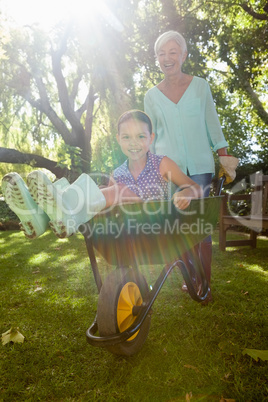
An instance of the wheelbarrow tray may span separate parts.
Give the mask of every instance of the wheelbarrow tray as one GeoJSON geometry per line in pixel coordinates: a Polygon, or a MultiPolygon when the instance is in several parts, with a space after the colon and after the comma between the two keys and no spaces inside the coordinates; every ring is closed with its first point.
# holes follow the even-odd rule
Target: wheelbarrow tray
{"type": "Polygon", "coordinates": [[[183,254],[212,233],[218,221],[221,197],[217,196],[202,199],[192,200],[190,206],[185,210],[179,210],[174,206],[173,201],[151,201],[143,203],[133,203],[118,205],[97,215],[80,230],[86,238],[90,237],[93,246],[104,258],[109,264],[118,266],[143,265],[169,263],[183,254]]]}

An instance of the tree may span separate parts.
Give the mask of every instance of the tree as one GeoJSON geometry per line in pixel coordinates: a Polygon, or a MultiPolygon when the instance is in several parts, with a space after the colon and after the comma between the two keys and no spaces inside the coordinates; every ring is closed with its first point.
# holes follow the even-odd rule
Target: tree
{"type": "MultiPolygon", "coordinates": [[[[124,55],[120,54],[121,38],[118,32],[108,24],[92,21],[92,26],[88,28],[79,26],[75,20],[71,20],[67,25],[60,25],[53,31],[53,35],[47,35],[36,27],[27,27],[23,29],[11,31],[11,39],[4,47],[5,57],[1,62],[2,89],[0,98],[2,111],[5,111],[5,117],[2,121],[3,142],[7,147],[10,142],[11,128],[14,133],[14,116],[19,125],[20,131],[16,138],[18,149],[0,148],[0,161],[7,163],[27,163],[34,167],[43,167],[48,169],[58,177],[67,175],[72,182],[82,171],[89,172],[92,154],[91,143],[93,122],[100,110],[104,110],[105,101],[108,109],[115,111],[118,116],[129,102],[123,90],[124,74],[118,74],[124,67],[124,55]],[[48,145],[51,141],[70,154],[70,162],[67,166],[40,156],[42,144],[49,154],[48,145]],[[19,140],[24,137],[26,132],[28,141],[23,143],[19,140]],[[112,106],[107,103],[113,93],[113,101],[112,106]],[[91,38],[85,42],[84,37],[91,38]]],[[[55,152],[49,152],[56,158],[55,152]]]]}

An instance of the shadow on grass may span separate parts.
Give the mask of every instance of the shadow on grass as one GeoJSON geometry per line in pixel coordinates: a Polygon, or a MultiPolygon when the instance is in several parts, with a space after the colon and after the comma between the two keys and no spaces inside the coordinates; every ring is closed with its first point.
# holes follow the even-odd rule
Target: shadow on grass
{"type": "Polygon", "coordinates": [[[96,308],[97,291],[92,274],[88,266],[87,255],[82,237],[77,236],[69,239],[57,239],[52,233],[48,232],[38,239],[31,241],[25,238],[22,233],[11,232],[0,237],[0,286],[3,291],[2,295],[3,313],[1,321],[6,326],[13,325],[18,321],[18,312],[22,313],[19,320],[26,330],[31,322],[38,322],[42,317],[42,326],[50,325],[53,320],[55,324],[60,316],[65,317],[59,321],[62,331],[67,332],[75,310],[87,306],[88,311],[96,308]]]}
{"type": "MultiPolygon", "coordinates": [[[[257,247],[254,249],[249,246],[235,247],[227,247],[224,252],[217,250],[217,253],[223,257],[231,260],[232,259],[240,258],[241,266],[242,266],[244,261],[252,266],[256,265],[264,271],[268,271],[268,237],[262,236],[257,236],[257,247]]],[[[229,236],[230,240],[234,240],[240,238],[241,238],[241,233],[232,232],[229,236]]],[[[215,247],[219,248],[218,234],[216,233],[213,238],[213,243],[215,247]]],[[[244,233],[244,237],[248,237],[250,236],[244,233]]]]}
{"type": "Polygon", "coordinates": [[[31,240],[27,239],[21,232],[5,232],[4,236],[0,234],[0,244],[1,246],[1,239],[4,244],[0,247],[2,250],[0,264],[16,271],[17,278],[26,273],[19,268],[26,268],[33,269],[42,267],[43,272],[48,272],[56,264],[58,273],[68,267],[68,262],[72,263],[77,262],[87,255],[82,238],[77,236],[75,236],[65,239],[59,239],[50,232],[48,231],[38,239],[31,240]]]}

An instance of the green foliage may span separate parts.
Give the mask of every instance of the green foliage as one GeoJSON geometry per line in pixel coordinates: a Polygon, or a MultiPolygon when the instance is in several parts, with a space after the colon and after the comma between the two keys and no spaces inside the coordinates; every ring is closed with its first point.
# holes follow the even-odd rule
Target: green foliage
{"type": "Polygon", "coordinates": [[[58,151],[58,166],[64,168],[73,169],[79,176],[83,171],[83,169],[81,155],[81,150],[80,148],[71,146],[67,144],[63,143],[58,151]]]}
{"type": "MultiPolygon", "coordinates": [[[[8,206],[4,200],[0,199],[0,223],[3,223],[8,221],[12,221],[19,222],[19,220],[17,216],[8,206]]],[[[0,188],[0,195],[1,193],[1,186],[0,188]]]]}

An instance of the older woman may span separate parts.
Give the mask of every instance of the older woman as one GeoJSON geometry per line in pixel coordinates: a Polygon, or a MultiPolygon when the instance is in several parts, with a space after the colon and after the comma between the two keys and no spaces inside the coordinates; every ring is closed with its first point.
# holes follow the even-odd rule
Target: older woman
{"type": "MultiPolygon", "coordinates": [[[[189,75],[182,71],[182,67],[187,55],[187,46],[185,40],[181,34],[175,31],[168,31],[160,36],[155,43],[155,55],[165,78],[156,86],[150,89],[145,95],[144,106],[145,111],[151,118],[155,135],[155,139],[152,145],[152,152],[166,155],[177,163],[182,171],[204,188],[204,197],[209,195],[211,181],[215,170],[213,154],[212,150],[217,152],[220,157],[227,155],[227,143],[224,137],[208,83],[205,79],[189,75]]],[[[211,275],[211,256],[212,252],[211,239],[208,238],[198,246],[209,284],[211,275]]],[[[211,300],[210,292],[207,299],[211,300]]],[[[187,290],[184,284],[183,290],[187,290]]]]}

